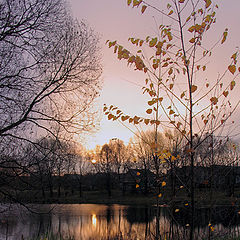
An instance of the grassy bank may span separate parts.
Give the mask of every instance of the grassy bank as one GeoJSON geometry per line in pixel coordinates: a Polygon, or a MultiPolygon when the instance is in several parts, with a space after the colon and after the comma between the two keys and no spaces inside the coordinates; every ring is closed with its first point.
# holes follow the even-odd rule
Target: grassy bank
{"type": "MultiPolygon", "coordinates": [[[[54,192],[53,197],[50,196],[49,192],[47,192],[45,198],[44,198],[36,192],[32,191],[27,191],[21,192],[16,195],[16,199],[24,203],[49,204],[84,204],[88,203],[93,204],[113,204],[136,205],[155,205],[157,201],[157,197],[156,194],[151,194],[145,195],[139,192],[132,193],[128,193],[123,195],[121,191],[113,190],[111,196],[108,195],[106,191],[84,191],[80,197],[78,192],[65,195],[58,196],[57,192],[54,192]]],[[[208,191],[197,191],[195,199],[196,199],[196,205],[201,207],[205,207],[217,205],[228,205],[236,206],[240,204],[239,194],[237,191],[235,196],[228,197],[225,193],[218,191],[213,192],[212,199],[208,191]]],[[[166,189],[160,198],[158,198],[160,204],[166,204],[173,203],[176,205],[181,205],[190,202],[190,199],[186,192],[182,191],[174,196],[171,195],[171,192],[166,189]]],[[[7,202],[8,199],[1,198],[1,202],[7,202]]]]}

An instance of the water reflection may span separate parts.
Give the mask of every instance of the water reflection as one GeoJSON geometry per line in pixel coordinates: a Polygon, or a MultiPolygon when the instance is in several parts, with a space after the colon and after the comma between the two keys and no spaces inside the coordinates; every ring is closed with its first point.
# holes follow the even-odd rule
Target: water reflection
{"type": "Polygon", "coordinates": [[[97,221],[96,215],[94,213],[92,216],[92,223],[94,227],[96,227],[97,221]]]}
{"type": "MultiPolygon", "coordinates": [[[[189,212],[185,207],[176,213],[168,208],[161,208],[159,220],[156,217],[156,208],[152,207],[138,206],[107,205],[87,204],[66,205],[57,205],[49,214],[33,214],[15,205],[12,209],[10,213],[1,213],[0,218],[0,240],[12,240],[29,239],[33,239],[39,237],[53,236],[57,239],[69,237],[74,237],[74,239],[92,240],[119,239],[119,240],[132,239],[146,240],[157,239],[156,233],[158,228],[159,235],[159,239],[187,239],[189,232],[189,212]]],[[[201,239],[210,237],[227,236],[239,236],[239,225],[240,223],[238,211],[232,207],[219,207],[211,210],[207,209],[200,209],[196,210],[196,220],[195,239],[201,239]],[[211,213],[211,223],[214,228],[213,232],[210,231],[209,225],[209,213],[211,213]]],[[[48,205],[40,206],[34,205],[35,209],[44,213],[50,210],[54,206],[48,205]]]]}

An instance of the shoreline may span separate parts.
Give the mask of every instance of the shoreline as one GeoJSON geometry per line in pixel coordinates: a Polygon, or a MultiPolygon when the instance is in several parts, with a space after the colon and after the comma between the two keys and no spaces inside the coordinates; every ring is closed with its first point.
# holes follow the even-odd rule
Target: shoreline
{"type": "MultiPolygon", "coordinates": [[[[66,196],[58,197],[46,197],[45,199],[38,197],[32,198],[31,195],[22,195],[20,198],[16,198],[16,203],[29,204],[39,204],[43,205],[48,204],[100,204],[111,205],[115,204],[122,205],[135,205],[156,206],[158,201],[159,206],[164,207],[170,206],[175,207],[180,207],[185,205],[191,202],[189,198],[185,196],[175,197],[166,196],[157,199],[156,195],[151,194],[147,195],[137,194],[133,194],[122,196],[115,194],[109,197],[104,193],[94,193],[90,192],[88,193],[84,193],[82,197],[76,195],[65,197],[66,196]]],[[[222,198],[218,197],[212,200],[206,199],[197,198],[195,204],[197,208],[205,207],[222,206],[230,206],[238,208],[240,204],[240,197],[226,197],[222,198]]],[[[0,201],[2,205],[3,204],[13,203],[14,202],[4,201],[0,201]]]]}

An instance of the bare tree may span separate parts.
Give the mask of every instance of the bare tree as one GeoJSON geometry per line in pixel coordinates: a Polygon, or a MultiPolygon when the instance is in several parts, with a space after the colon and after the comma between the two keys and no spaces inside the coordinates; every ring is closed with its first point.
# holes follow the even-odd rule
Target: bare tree
{"type": "Polygon", "coordinates": [[[53,133],[50,128],[57,125],[66,131],[73,132],[80,132],[89,131],[94,125],[94,118],[91,109],[91,104],[98,95],[99,89],[99,79],[101,72],[101,67],[99,63],[98,46],[98,36],[83,22],[76,22],[67,11],[63,0],[21,0],[17,1],[11,0],[5,0],[0,3],[0,98],[0,132],[1,136],[14,136],[22,139],[23,131],[29,137],[32,129],[41,128],[41,132],[46,131],[53,133]]]}
{"type": "Polygon", "coordinates": [[[106,177],[106,186],[109,198],[112,194],[111,187],[111,175],[113,163],[113,152],[111,148],[110,148],[108,144],[104,144],[102,147],[100,154],[100,163],[102,167],[103,171],[104,172],[105,172],[107,176],[106,177]]]}
{"type": "Polygon", "coordinates": [[[125,146],[123,141],[119,139],[115,138],[114,138],[109,141],[109,146],[112,150],[113,164],[113,171],[118,173],[118,179],[120,182],[120,172],[121,174],[124,170],[124,164],[127,159],[127,157],[126,146],[125,146]]]}
{"type": "MultiPolygon", "coordinates": [[[[0,170],[4,180],[7,171],[11,179],[13,189],[17,190],[14,184],[15,180],[23,181],[22,175],[37,176],[44,199],[47,191],[53,196],[53,175],[60,175],[67,171],[66,167],[73,169],[67,162],[71,157],[63,154],[67,145],[61,139],[68,138],[74,134],[88,132],[94,129],[96,121],[96,111],[92,107],[94,101],[99,94],[101,83],[100,79],[101,69],[98,43],[99,39],[97,34],[84,22],[78,22],[73,19],[65,4],[64,0],[1,0],[0,5],[0,134],[1,138],[0,147],[1,152],[8,157],[7,162],[3,155],[0,160],[0,170]],[[51,136],[51,141],[46,140],[45,136],[51,136]]],[[[12,201],[16,201],[15,196],[3,181],[0,187],[1,195],[12,201]]],[[[60,196],[61,184],[59,180],[58,191],[60,196]]]]}

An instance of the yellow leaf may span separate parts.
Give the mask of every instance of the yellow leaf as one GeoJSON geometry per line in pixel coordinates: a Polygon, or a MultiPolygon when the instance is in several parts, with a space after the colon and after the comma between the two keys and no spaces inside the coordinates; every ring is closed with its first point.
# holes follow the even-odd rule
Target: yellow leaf
{"type": "Polygon", "coordinates": [[[179,0],[179,3],[184,3],[185,0],[179,0]]]}
{"type": "Polygon", "coordinates": [[[189,32],[193,32],[195,30],[195,26],[194,25],[192,26],[188,29],[189,32]]]}
{"type": "Polygon", "coordinates": [[[170,76],[173,72],[173,69],[171,67],[170,70],[169,69],[168,73],[170,76]]]}
{"type": "Polygon", "coordinates": [[[215,105],[216,105],[218,101],[218,98],[217,97],[213,97],[209,100],[215,105]]]}
{"type": "Polygon", "coordinates": [[[204,72],[206,70],[206,66],[204,66],[202,68],[204,72]]]}
{"type": "Polygon", "coordinates": [[[171,115],[175,113],[172,109],[169,111],[169,115],[171,115]]]}
{"type": "Polygon", "coordinates": [[[130,4],[131,4],[132,0],[127,0],[128,7],[130,4]]]}
{"type": "Polygon", "coordinates": [[[121,119],[122,121],[126,121],[129,117],[130,116],[122,116],[121,119]]]}
{"type": "Polygon", "coordinates": [[[226,98],[227,97],[229,92],[228,91],[224,91],[223,94],[226,98]]]}
{"type": "Polygon", "coordinates": [[[173,10],[172,10],[167,14],[170,15],[173,13],[173,10]]]}
{"type": "Polygon", "coordinates": [[[108,120],[111,120],[114,116],[111,114],[108,115],[108,120]]]}
{"type": "Polygon", "coordinates": [[[148,101],[148,105],[151,106],[156,103],[156,99],[152,99],[151,101],[148,101]]]}
{"type": "Polygon", "coordinates": [[[133,0],[133,7],[138,6],[139,6],[139,5],[141,2],[141,0],[140,1],[136,0],[133,0]]]}
{"type": "Polygon", "coordinates": [[[144,13],[147,7],[146,5],[143,5],[141,10],[142,14],[144,13]]]}
{"type": "Polygon", "coordinates": [[[184,188],[181,184],[180,189],[184,188]]]}
{"type": "Polygon", "coordinates": [[[228,69],[232,74],[234,74],[236,70],[236,66],[234,65],[230,65],[229,64],[228,69]]]}
{"type": "Polygon", "coordinates": [[[193,93],[197,90],[197,86],[193,85],[191,87],[191,93],[193,93]]]}
{"type": "Polygon", "coordinates": [[[161,196],[162,198],[162,193],[158,194],[159,199],[161,196]]]}
{"type": "Polygon", "coordinates": [[[145,66],[142,60],[139,56],[136,56],[135,63],[136,67],[138,70],[142,70],[144,67],[145,66]]]}
{"type": "Polygon", "coordinates": [[[152,113],[152,109],[147,109],[146,112],[147,114],[151,114],[152,113]]]}
{"type": "Polygon", "coordinates": [[[162,67],[167,67],[169,65],[167,64],[169,63],[165,62],[162,67]]]}
{"type": "MultiPolygon", "coordinates": [[[[202,8],[198,10],[198,13],[201,13],[202,16],[203,12],[203,9],[202,8]]],[[[203,23],[204,23],[204,22],[203,21],[203,23]]]]}
{"type": "Polygon", "coordinates": [[[168,31],[167,36],[169,41],[171,41],[173,38],[170,31],[169,33],[168,31]]]}
{"type": "Polygon", "coordinates": [[[173,155],[171,158],[172,161],[175,161],[176,159],[175,155],[174,157],[173,155]]]}
{"type": "Polygon", "coordinates": [[[129,56],[128,63],[130,64],[134,62],[135,62],[135,56],[131,56],[130,58],[129,56]]]}
{"type": "Polygon", "coordinates": [[[134,119],[133,117],[134,124],[139,124],[140,117],[134,116],[134,119]]]}
{"type": "Polygon", "coordinates": [[[155,70],[158,68],[158,63],[156,63],[152,65],[155,70]]]}
{"type": "Polygon", "coordinates": [[[187,131],[183,130],[181,131],[182,135],[185,135],[187,133],[185,132],[187,131]]]}
{"type": "Polygon", "coordinates": [[[144,119],[144,122],[147,126],[149,124],[150,120],[151,119],[144,119]]]}
{"type": "Polygon", "coordinates": [[[231,81],[230,88],[230,90],[233,90],[234,86],[235,88],[236,82],[235,81],[231,81]]]}
{"type": "Polygon", "coordinates": [[[237,56],[237,52],[233,54],[231,58],[234,60],[236,60],[237,56]]]}
{"type": "Polygon", "coordinates": [[[195,42],[195,38],[193,38],[189,40],[190,43],[194,43],[195,42]]]}
{"type": "Polygon", "coordinates": [[[186,203],[185,202],[185,206],[188,206],[190,204],[186,203]]]}
{"type": "Polygon", "coordinates": [[[137,172],[137,176],[141,175],[140,174],[140,172],[137,172]]]}
{"type": "Polygon", "coordinates": [[[191,18],[191,16],[189,16],[186,20],[187,23],[191,18]]]}
{"type": "Polygon", "coordinates": [[[136,188],[139,188],[140,187],[139,184],[136,184],[136,188]]]}
{"type": "Polygon", "coordinates": [[[156,96],[156,93],[152,90],[153,91],[149,91],[149,94],[152,98],[152,96],[156,96]]]}
{"type": "Polygon", "coordinates": [[[201,30],[202,26],[203,25],[196,24],[195,26],[195,30],[198,32],[201,30]]]}
{"type": "Polygon", "coordinates": [[[164,180],[161,185],[162,185],[162,187],[166,186],[166,182],[164,180]]]}
{"type": "Polygon", "coordinates": [[[175,211],[176,213],[180,211],[179,209],[175,209],[175,211]]]}
{"type": "Polygon", "coordinates": [[[109,48],[111,48],[111,47],[116,45],[116,41],[112,41],[114,42],[109,42],[109,48]]]}
{"type": "Polygon", "coordinates": [[[152,39],[149,43],[150,48],[151,47],[154,47],[155,46],[157,42],[157,38],[152,38],[152,39]]]}
{"type": "Polygon", "coordinates": [[[222,44],[225,42],[228,34],[228,29],[225,29],[225,33],[224,31],[223,36],[221,43],[222,44]]]}
{"type": "Polygon", "coordinates": [[[167,44],[166,50],[167,49],[169,48],[174,45],[171,44],[167,44]]]}
{"type": "Polygon", "coordinates": [[[171,153],[169,151],[166,155],[167,158],[171,157],[171,153]]]}
{"type": "MultiPolygon", "coordinates": [[[[177,125],[178,130],[182,124],[183,123],[179,122],[178,121],[177,125]]],[[[179,156],[179,155],[178,154],[178,156],[179,156]]]]}
{"type": "Polygon", "coordinates": [[[208,8],[211,4],[212,3],[211,0],[204,0],[206,4],[205,7],[208,8]]]}

